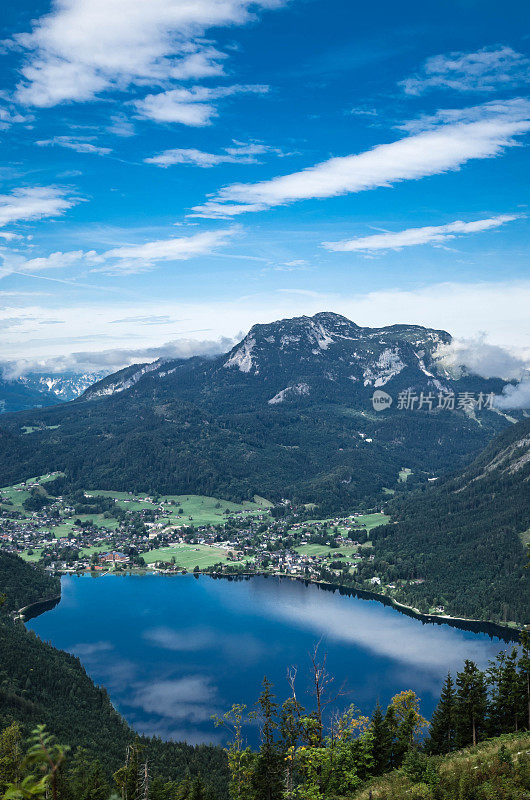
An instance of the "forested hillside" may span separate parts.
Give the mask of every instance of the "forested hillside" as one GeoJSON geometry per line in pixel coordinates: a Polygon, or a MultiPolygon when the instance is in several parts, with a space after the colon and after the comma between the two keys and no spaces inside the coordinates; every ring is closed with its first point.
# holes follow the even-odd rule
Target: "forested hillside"
{"type": "Polygon", "coordinates": [[[4,597],[3,611],[16,611],[23,607],[41,600],[50,599],[60,594],[60,578],[50,575],[40,568],[31,566],[14,554],[0,551],[0,594],[4,597]]]}
{"type": "Polygon", "coordinates": [[[443,606],[446,613],[480,619],[530,623],[530,579],[525,550],[530,541],[530,419],[526,419],[498,436],[466,471],[435,486],[429,486],[420,493],[398,497],[388,504],[393,523],[371,531],[375,551],[374,571],[387,582],[406,578],[424,582],[404,585],[395,593],[397,598],[424,611],[433,606],[443,606]]]}

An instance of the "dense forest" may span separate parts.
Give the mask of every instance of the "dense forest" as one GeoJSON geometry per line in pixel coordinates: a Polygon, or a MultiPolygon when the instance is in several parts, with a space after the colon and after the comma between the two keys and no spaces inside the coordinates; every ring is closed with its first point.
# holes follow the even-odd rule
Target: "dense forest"
{"type": "Polygon", "coordinates": [[[60,579],[47,573],[39,567],[33,567],[29,565],[16,555],[0,551],[0,590],[3,601],[3,611],[16,611],[29,604],[55,597],[60,594],[60,579]]]}
{"type": "Polygon", "coordinates": [[[372,530],[375,558],[367,573],[380,575],[384,583],[405,579],[417,581],[399,587],[396,598],[425,612],[434,606],[441,606],[451,615],[502,622],[511,621],[526,625],[530,620],[530,575],[526,565],[526,548],[530,526],[530,419],[513,426],[495,439],[468,470],[435,486],[430,486],[419,493],[398,496],[388,505],[393,523],[372,530]]]}

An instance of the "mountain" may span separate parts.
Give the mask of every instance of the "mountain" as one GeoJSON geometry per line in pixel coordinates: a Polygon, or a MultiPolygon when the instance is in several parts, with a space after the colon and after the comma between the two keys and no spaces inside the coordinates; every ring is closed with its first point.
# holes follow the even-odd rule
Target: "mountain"
{"type": "Polygon", "coordinates": [[[30,373],[10,380],[0,378],[0,414],[49,406],[61,402],[72,400],[79,396],[92,384],[102,379],[105,374],[104,372],[89,373],[80,373],[67,372],[60,374],[50,374],[30,373]]]}
{"type": "Polygon", "coordinates": [[[448,333],[415,326],[399,325],[383,328],[361,327],[337,314],[326,312],[310,317],[302,317],[253,326],[247,336],[226,355],[213,360],[199,358],[170,362],[157,362],[129,367],[92,386],[83,397],[87,399],[114,394],[130,388],[146,375],[186,394],[187,399],[195,400],[197,389],[205,400],[225,403],[235,384],[247,405],[290,403],[306,398],[307,404],[323,398],[332,399],[340,391],[352,398],[361,392],[390,385],[396,392],[409,385],[438,391],[444,387],[443,377],[434,373],[433,354],[440,345],[452,341],[448,333]],[[190,391],[185,391],[191,375],[193,384],[190,391]]]}
{"type": "Polygon", "coordinates": [[[503,415],[483,407],[442,408],[450,393],[499,393],[504,383],[466,375],[457,381],[437,368],[435,353],[439,345],[452,340],[448,333],[411,325],[371,328],[361,327],[337,314],[323,313],[253,327],[247,336],[227,354],[211,358],[199,357],[131,366],[92,385],[78,400],[50,409],[3,416],[0,432],[0,486],[53,469],[65,471],[77,486],[182,493],[193,492],[240,500],[257,494],[319,504],[321,512],[350,507],[355,501],[375,505],[385,497],[384,490],[397,487],[399,471],[405,466],[414,471],[409,483],[462,466],[509,422],[503,415]],[[393,397],[393,404],[382,412],[375,411],[371,401],[375,389],[393,397]],[[400,392],[417,393],[415,409],[401,407],[400,392]],[[418,408],[420,392],[431,401],[418,408]]]}
{"type": "Polygon", "coordinates": [[[0,378],[0,414],[30,409],[40,408],[53,405],[61,401],[46,390],[39,389],[32,386],[27,386],[19,380],[8,381],[0,378]]]}
{"type": "Polygon", "coordinates": [[[69,401],[74,399],[83,394],[88,387],[102,379],[108,373],[101,371],[96,372],[84,373],[68,372],[53,374],[28,373],[19,379],[22,384],[26,386],[50,393],[62,401],[69,401]]]}
{"type": "Polygon", "coordinates": [[[426,611],[435,606],[443,606],[446,613],[457,616],[530,624],[530,578],[526,548],[530,543],[530,419],[525,419],[512,426],[494,439],[468,468],[456,475],[429,486],[421,492],[395,498],[388,504],[393,523],[372,531],[375,559],[370,573],[379,575],[384,583],[423,579],[423,583],[405,584],[397,591],[397,599],[426,611]]]}

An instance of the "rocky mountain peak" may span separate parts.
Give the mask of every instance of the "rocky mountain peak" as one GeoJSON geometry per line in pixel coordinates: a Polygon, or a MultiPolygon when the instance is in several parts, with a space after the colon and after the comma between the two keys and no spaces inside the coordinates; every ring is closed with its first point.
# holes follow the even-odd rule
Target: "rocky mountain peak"
{"type": "Polygon", "coordinates": [[[380,386],[407,367],[414,367],[427,376],[432,377],[429,367],[432,361],[432,355],[438,346],[451,340],[450,334],[414,325],[397,325],[381,328],[363,327],[334,312],[321,312],[315,315],[280,320],[272,323],[254,325],[244,339],[229,352],[223,363],[224,368],[257,375],[286,373],[300,376],[319,374],[333,380],[339,371],[341,376],[380,386]]]}

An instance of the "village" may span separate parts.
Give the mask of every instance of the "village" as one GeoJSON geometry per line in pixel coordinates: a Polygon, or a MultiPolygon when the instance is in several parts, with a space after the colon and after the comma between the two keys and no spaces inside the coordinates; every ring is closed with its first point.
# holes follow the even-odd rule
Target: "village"
{"type": "Polygon", "coordinates": [[[0,547],[41,565],[49,572],[99,574],[131,572],[172,574],[189,572],[231,576],[261,574],[280,575],[350,584],[354,580],[376,590],[381,590],[381,578],[373,572],[369,531],[389,520],[381,511],[320,520],[311,519],[311,509],[306,506],[295,506],[286,499],[275,505],[261,498],[241,504],[193,495],[161,498],[143,494],[87,491],[68,496],[49,496],[46,484],[57,476],[53,475],[0,490],[0,547]]]}

